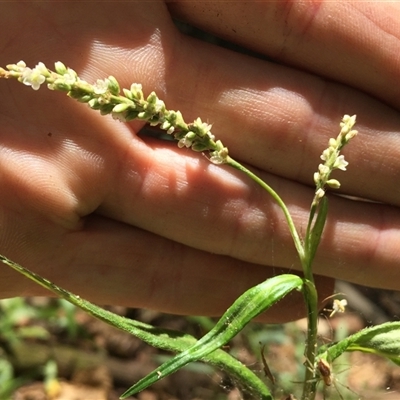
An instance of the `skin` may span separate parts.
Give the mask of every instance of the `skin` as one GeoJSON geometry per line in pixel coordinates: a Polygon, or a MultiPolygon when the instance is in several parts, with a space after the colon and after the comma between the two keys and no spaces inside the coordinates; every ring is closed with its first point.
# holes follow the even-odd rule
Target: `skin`
{"type": "MultiPolygon", "coordinates": [[[[399,97],[400,59],[400,7],[397,3],[335,2],[204,2],[180,1],[167,4],[161,1],[136,2],[119,7],[113,2],[60,2],[7,2],[0,5],[0,66],[23,60],[32,67],[41,60],[51,69],[55,61],[61,60],[90,82],[113,74],[124,88],[140,81],[146,94],[154,90],[170,109],[180,109],[188,122],[199,116],[213,125],[213,132],[229,149],[232,156],[253,169],[281,195],[292,213],[300,234],[306,230],[308,210],[314,192],[312,177],[330,137],[336,137],[343,114],[357,114],[359,135],[344,151],[349,171],[335,174],[342,184],[339,193],[370,201],[356,201],[330,194],[328,223],[314,264],[321,300],[330,295],[334,278],[382,288],[400,289],[399,249],[400,239],[400,136],[399,97]],[[170,20],[172,15],[271,58],[274,63],[234,52],[181,35],[170,20]]],[[[0,253],[87,299],[102,304],[119,304],[183,314],[218,315],[248,288],[277,273],[301,271],[281,210],[260,188],[239,172],[210,164],[204,156],[171,144],[135,135],[144,124],[136,122],[125,124],[103,117],[62,94],[42,89],[38,93],[14,81],[0,81],[0,253]]],[[[49,294],[5,266],[0,267],[0,297],[49,294]]],[[[262,317],[265,321],[278,322],[300,317],[304,311],[300,294],[293,294],[262,317]]]]}

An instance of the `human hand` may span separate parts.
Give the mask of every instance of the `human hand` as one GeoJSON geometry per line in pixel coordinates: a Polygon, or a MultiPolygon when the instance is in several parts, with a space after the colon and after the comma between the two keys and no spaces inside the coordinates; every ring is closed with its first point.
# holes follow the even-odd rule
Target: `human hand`
{"type": "MultiPolygon", "coordinates": [[[[342,6],[326,3],[306,25],[300,17],[316,9],[295,9],[286,14],[278,3],[251,3],[242,11],[243,2],[225,8],[222,3],[170,3],[170,10],[194,24],[207,23],[211,29],[220,22],[213,6],[227,13],[225,36],[239,28],[241,45],[281,57],[282,61],[313,70],[314,75],[245,56],[179,35],[163,2],[132,2],[120,9],[113,3],[72,3],[43,3],[3,4],[0,66],[23,59],[31,66],[42,60],[51,68],[52,62],[61,60],[90,82],[113,74],[125,88],[133,82],[142,82],[145,92],[156,91],[170,109],[180,109],[188,121],[199,116],[214,124],[213,132],[229,147],[232,156],[252,166],[283,198],[294,215],[300,231],[305,231],[309,205],[313,195],[312,177],[329,137],[336,136],[342,114],[357,113],[360,136],[345,151],[349,171],[338,177],[342,184],[342,193],[391,204],[391,206],[356,202],[332,196],[326,232],[315,263],[317,274],[384,287],[396,288],[395,274],[400,200],[394,187],[398,161],[395,131],[399,128],[399,115],[383,101],[397,107],[392,39],[381,43],[376,53],[372,39],[383,31],[362,28],[363,14],[359,13],[360,31],[348,28],[342,18],[332,17],[339,27],[324,24],[324,13],[344,12],[342,6]],[[318,42],[335,28],[341,32],[338,42],[361,41],[356,50],[344,48],[342,57],[330,62],[337,41],[324,47],[318,42]],[[269,18],[282,26],[291,25],[280,53],[268,41],[277,42],[280,36],[261,35],[269,18]],[[320,76],[326,76],[358,89],[325,82],[320,76]],[[299,29],[303,29],[303,51],[297,52],[299,29]],[[245,14],[252,23],[252,29],[245,30],[245,14]],[[382,69],[383,81],[375,72],[377,65],[382,69]],[[362,54],[370,55],[370,65],[363,60],[362,54]],[[360,93],[367,90],[380,101],[360,93]],[[309,62],[313,53],[318,63],[309,62]],[[195,7],[203,7],[203,15],[195,7]]],[[[168,312],[215,315],[222,313],[237,296],[251,286],[284,269],[301,269],[282,214],[270,198],[239,172],[211,165],[204,157],[175,145],[135,136],[142,126],[140,122],[125,124],[101,116],[58,93],[41,90],[38,94],[11,81],[1,83],[1,137],[0,164],[2,192],[0,203],[1,253],[91,301],[153,308],[168,312]]],[[[5,267],[1,269],[0,292],[3,297],[46,293],[5,267]]],[[[266,316],[271,321],[294,318],[300,314],[299,295],[292,295],[266,316]]],[[[321,298],[331,290],[332,280],[319,277],[321,298]]],[[[379,5],[372,16],[378,27],[386,6],[379,5]]]]}

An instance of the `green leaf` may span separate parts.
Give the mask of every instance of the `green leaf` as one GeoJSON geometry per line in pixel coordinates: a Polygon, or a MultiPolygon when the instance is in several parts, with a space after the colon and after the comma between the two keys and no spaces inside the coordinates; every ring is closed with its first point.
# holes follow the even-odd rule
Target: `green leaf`
{"type": "Polygon", "coordinates": [[[359,351],[376,354],[385,357],[389,359],[398,365],[400,365],[400,321],[393,322],[390,322],[364,329],[346,338],[339,342],[321,347],[318,357],[327,359],[331,362],[341,355],[344,351],[359,351]]]}
{"type": "MultiPolygon", "coordinates": [[[[3,256],[0,254],[0,261],[7,265],[38,284],[44,287],[95,317],[119,329],[127,332],[137,337],[150,345],[164,350],[176,352],[183,352],[195,344],[197,339],[190,335],[175,331],[156,328],[150,325],[114,314],[95,305],[66,290],[59,287],[53,283],[3,256]]],[[[263,400],[272,400],[269,390],[265,385],[254,373],[233,357],[224,351],[219,349],[210,354],[200,357],[200,360],[208,363],[224,371],[234,379],[244,392],[248,392],[253,398],[263,400]]]]}
{"type": "Polygon", "coordinates": [[[211,331],[202,338],[193,346],[179,354],[156,369],[125,392],[120,399],[124,399],[143,390],[160,379],[168,376],[187,364],[198,360],[213,352],[225,344],[244,328],[245,325],[255,317],[266,310],[293,290],[300,290],[302,286],[303,282],[300,277],[295,275],[286,274],[273,277],[250,289],[240,296],[226,312],[211,331]]]}

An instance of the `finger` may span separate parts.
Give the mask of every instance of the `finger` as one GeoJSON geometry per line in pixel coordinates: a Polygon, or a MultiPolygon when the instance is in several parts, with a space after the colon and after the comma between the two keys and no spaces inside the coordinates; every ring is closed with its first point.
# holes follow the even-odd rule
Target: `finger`
{"type": "Polygon", "coordinates": [[[317,168],[322,150],[326,148],[330,137],[336,137],[339,131],[338,124],[344,114],[357,114],[357,128],[361,134],[343,151],[350,164],[347,174],[334,175],[340,180],[342,193],[396,205],[400,204],[400,195],[394,182],[398,180],[397,172],[400,167],[400,139],[396,133],[400,128],[399,114],[392,109],[360,93],[339,85],[322,81],[318,78],[296,71],[255,59],[252,64],[246,57],[219,49],[212,51],[211,46],[188,39],[179,48],[179,54],[175,55],[176,65],[169,78],[172,86],[180,87],[177,81],[201,81],[194,98],[190,91],[185,99],[180,89],[169,91],[167,98],[173,97],[167,104],[180,109],[190,118],[194,113],[194,105],[198,115],[214,124],[213,131],[229,148],[232,156],[266,171],[309,185],[313,185],[312,177],[317,168]],[[186,61],[195,45],[197,57],[190,64],[186,61]]]}
{"type": "MultiPolygon", "coordinates": [[[[346,207],[352,212],[345,214],[334,214],[332,218],[338,218],[345,223],[343,226],[343,231],[338,232],[339,238],[336,244],[323,242],[327,244],[322,248],[325,254],[324,259],[329,259],[328,263],[324,262],[320,268],[323,273],[332,276],[339,276],[343,279],[346,279],[369,285],[378,285],[386,288],[390,283],[387,277],[396,272],[396,260],[395,253],[396,243],[398,243],[398,232],[395,227],[398,220],[398,212],[395,208],[377,206],[364,203],[353,203],[349,201],[342,202],[338,202],[342,207],[346,207]],[[359,230],[350,228],[358,224],[360,226],[368,225],[368,240],[364,240],[366,236],[360,236],[359,230]],[[382,232],[390,232],[384,241],[379,240],[378,250],[373,258],[370,257],[371,253],[371,249],[375,249],[377,245],[377,241],[381,236],[382,232]],[[355,269],[349,269],[348,265],[356,265],[355,269]],[[380,265],[381,269],[377,270],[376,265],[380,265]],[[394,221],[394,223],[388,223],[385,221],[394,221]]],[[[244,223],[242,229],[237,229],[237,224],[233,223],[234,218],[229,222],[234,224],[233,230],[228,228],[224,229],[221,227],[219,232],[227,232],[226,237],[226,242],[220,239],[221,236],[212,231],[212,218],[208,219],[208,229],[204,226],[203,222],[197,222],[190,225],[194,232],[199,232],[199,235],[190,236],[182,227],[187,219],[199,214],[182,205],[189,204],[189,201],[172,204],[171,199],[171,187],[167,184],[159,186],[160,175],[162,181],[167,182],[171,173],[175,178],[175,172],[187,168],[174,159],[172,153],[164,157],[166,162],[162,162],[163,156],[161,151],[157,151],[157,156],[152,152],[152,159],[158,161],[150,164],[155,167],[154,176],[159,177],[153,182],[158,182],[158,186],[156,191],[157,195],[152,195],[144,196],[147,205],[152,205],[153,211],[155,203],[152,203],[151,198],[155,198],[164,214],[168,214],[181,223],[179,224],[174,223],[168,218],[157,218],[153,219],[154,223],[148,224],[149,216],[145,211],[140,216],[136,217],[132,215],[126,221],[133,224],[137,224],[158,233],[195,247],[219,252],[253,262],[261,263],[265,262],[271,264],[271,252],[270,248],[264,252],[261,249],[261,243],[270,243],[271,237],[275,239],[274,243],[279,243],[281,240],[284,245],[291,246],[290,238],[285,231],[278,228],[274,231],[274,235],[271,234],[271,228],[265,236],[260,235],[260,226],[264,228],[266,232],[271,225],[262,218],[260,224],[255,227],[248,224],[244,223]],[[232,243],[232,231],[236,235],[238,231],[243,235],[237,235],[240,239],[244,240],[246,244],[251,243],[248,247],[242,244],[236,236],[232,243]],[[178,218],[176,209],[182,213],[182,219],[178,218]],[[246,241],[244,232],[246,232],[248,240],[246,241]],[[161,188],[167,188],[164,193],[161,188]],[[163,202],[164,198],[169,204],[163,202]],[[188,213],[185,217],[185,209],[188,213]],[[196,230],[196,226],[200,227],[196,230]],[[266,257],[270,258],[266,261],[266,257]],[[213,244],[218,243],[218,246],[213,244]]],[[[288,191],[283,194],[284,198],[293,200],[292,204],[293,208],[296,208],[295,204],[303,204],[303,212],[299,212],[299,225],[305,227],[307,214],[306,197],[312,199],[312,191],[302,191],[300,188],[291,186],[288,182],[282,181],[276,181],[276,188],[286,186],[288,191]],[[292,191],[292,195],[288,192],[292,191]],[[300,194],[303,193],[304,197],[300,194]]],[[[361,109],[367,109],[368,113],[364,111],[364,115],[373,113],[374,108],[379,108],[384,111],[383,115],[390,115],[396,121],[395,115],[391,110],[384,106],[380,106],[375,102],[359,94],[352,94],[354,95],[352,104],[356,105],[361,109]]],[[[211,115],[216,115],[221,109],[221,103],[216,101],[211,103],[215,105],[211,111],[207,103],[207,92],[212,93],[211,84],[208,91],[203,88],[198,91],[197,104],[204,107],[211,115]],[[205,94],[202,96],[203,89],[205,94]]],[[[217,53],[213,52],[214,67],[210,74],[216,73],[217,76],[222,76],[225,70],[225,79],[228,75],[226,71],[230,71],[228,66],[224,61],[225,57],[218,58],[217,53]],[[217,68],[221,66],[220,70],[217,68]]],[[[289,266],[294,265],[299,268],[298,264],[294,264],[295,257],[294,253],[288,252],[285,254],[280,253],[281,259],[275,256],[275,261],[281,266],[289,266]]],[[[235,75],[233,71],[231,84],[227,87],[233,87],[243,81],[244,77],[248,76],[249,81],[262,74],[261,67],[259,70],[260,74],[252,73],[246,75],[242,73],[235,75]],[[237,77],[233,82],[233,76],[237,77]]],[[[377,190],[379,196],[384,191],[383,197],[388,193],[387,186],[391,185],[391,179],[387,179],[384,175],[380,180],[373,181],[369,184],[376,190],[382,182],[386,183],[380,187],[381,191],[377,190]]],[[[186,70],[191,71],[201,68],[195,63],[193,68],[189,68],[188,62],[185,65],[185,70],[179,70],[179,55],[175,58],[177,61],[175,71],[180,78],[184,80],[186,70]]],[[[210,61],[207,57],[207,52],[211,49],[206,45],[197,44],[197,52],[199,59],[205,62],[210,61]]],[[[351,92],[345,91],[334,97],[334,101],[329,105],[337,105],[338,99],[345,97],[348,101],[351,96],[351,92]]],[[[365,161],[365,168],[360,168],[361,173],[357,178],[360,183],[360,177],[366,182],[367,177],[365,171],[372,172],[365,161]]],[[[230,213],[240,220],[246,214],[246,207],[236,213],[230,213]]],[[[290,147],[287,147],[288,159],[293,160],[296,156],[290,147]]],[[[232,122],[226,122],[229,129],[238,129],[240,126],[240,121],[236,121],[236,127],[234,128],[232,122]]],[[[196,175],[193,172],[193,181],[197,183],[202,182],[201,174],[196,175]]],[[[262,125],[266,125],[268,121],[260,111],[261,117],[258,122],[262,125]]],[[[217,193],[224,199],[232,195],[232,190],[228,195],[220,191],[217,193]]],[[[220,202],[209,199],[202,204],[220,204],[220,202]]],[[[189,200],[198,199],[201,194],[190,194],[189,200]]],[[[115,217],[114,211],[108,211],[107,206],[102,211],[115,217]]],[[[193,99],[188,98],[187,107],[190,114],[190,105],[193,104],[193,99]]],[[[180,47],[181,54],[185,59],[185,47],[184,44],[180,47]]],[[[259,149],[263,147],[260,140],[256,146],[253,146],[252,150],[256,151],[255,147],[259,149]]],[[[235,60],[236,55],[229,53],[230,57],[229,61],[235,60]]],[[[353,174],[351,184],[357,186],[353,174]]],[[[115,195],[119,198],[119,204],[123,203],[122,196],[115,195]]],[[[214,188],[221,187],[224,183],[220,181],[220,185],[215,185],[214,188]]],[[[144,204],[138,208],[144,211],[146,206],[144,204]]],[[[116,201],[110,199],[110,204],[116,204],[116,201]]],[[[359,155],[364,157],[364,151],[360,151],[359,155]]],[[[249,150],[248,159],[253,158],[249,150]]],[[[172,89],[168,94],[173,96],[174,93],[172,89]]],[[[284,228],[285,227],[278,222],[277,226],[284,228]]],[[[337,93],[338,87],[331,88],[337,93]]],[[[370,131],[374,128],[371,120],[371,124],[370,131]]],[[[117,218],[124,218],[119,213],[117,218]]],[[[251,108],[249,104],[248,110],[251,114],[251,108]]],[[[280,162],[285,159],[284,157],[280,157],[280,162]]],[[[136,154],[132,159],[138,159],[136,154]]],[[[151,172],[148,181],[151,182],[151,172]]],[[[329,124],[333,124],[330,117],[329,124]]],[[[391,178],[395,176],[389,172],[391,178]]],[[[212,185],[206,187],[211,190],[212,185]]],[[[365,186],[359,188],[366,190],[365,186]]],[[[182,181],[187,180],[187,175],[182,181]]],[[[286,117],[290,120],[290,114],[286,117]]],[[[240,196],[246,197],[246,193],[240,196]]],[[[273,213],[267,213],[267,215],[273,215],[273,213]]],[[[388,163],[393,162],[390,158],[388,163]]],[[[206,188],[205,184],[200,186],[206,188]]],[[[285,163],[288,166],[293,164],[285,163]]],[[[188,46],[192,42],[188,41],[188,46]]],[[[240,95],[236,97],[240,100],[240,95]]],[[[382,145],[386,150],[386,145],[382,145]]],[[[206,178],[205,173],[202,178],[206,178]]],[[[152,193],[151,188],[148,193],[152,193]]],[[[111,207],[115,210],[117,207],[111,207]]],[[[262,214],[263,210],[258,212],[262,214]]],[[[393,121],[389,121],[394,125],[393,121]]],[[[279,133],[278,129],[275,133],[279,133]]],[[[268,169],[266,165],[264,169],[268,169]]],[[[393,281],[392,285],[396,285],[393,281]]]]}
{"type": "Polygon", "coordinates": [[[400,15],[399,3],[341,2],[315,2],[311,3],[263,2],[255,1],[237,2],[232,6],[222,2],[208,2],[174,1],[168,5],[173,13],[186,21],[227,40],[266,55],[279,62],[297,67],[351,86],[370,94],[397,108],[400,107],[398,84],[400,73],[400,61],[398,56],[400,48],[400,28],[398,22],[400,15]]]}
{"type": "MultiPolygon", "coordinates": [[[[360,93],[339,85],[325,82],[313,76],[262,61],[256,60],[186,38],[178,38],[169,29],[164,32],[169,46],[156,45],[145,51],[148,60],[164,51],[164,61],[162,70],[163,78],[154,85],[147,74],[138,74],[137,78],[143,78],[144,87],[156,88],[164,97],[169,108],[182,110],[189,121],[199,116],[214,123],[214,132],[229,148],[234,157],[275,174],[310,185],[322,150],[327,147],[329,137],[336,137],[339,129],[338,123],[345,113],[357,114],[360,136],[344,152],[350,164],[349,172],[340,177],[342,193],[396,205],[400,203],[399,193],[393,183],[397,178],[400,160],[398,130],[400,126],[399,115],[390,108],[360,93]],[[193,91],[193,82],[200,82],[193,91]],[[191,56],[195,47],[196,57],[191,56]]],[[[112,64],[105,61],[102,65],[105,75],[111,68],[124,85],[128,86],[133,79],[127,77],[125,70],[127,54],[116,54],[112,64]]],[[[107,60],[107,49],[101,46],[92,52],[97,59],[107,60]]],[[[159,65],[157,69],[147,68],[151,76],[160,75],[159,65]]],[[[128,70],[135,70],[135,64],[128,62],[128,70]]]]}
{"type": "MultiPolygon", "coordinates": [[[[171,313],[194,315],[221,315],[233,302],[238,296],[251,287],[276,274],[284,271],[250,264],[222,256],[214,255],[181,245],[144,231],[100,217],[87,217],[83,229],[67,234],[62,237],[48,237],[41,223],[42,236],[30,242],[31,251],[22,256],[19,252],[16,256],[22,266],[33,270],[62,287],[68,289],[84,298],[99,304],[115,304],[149,308],[171,313]]],[[[49,292],[2,265],[1,269],[0,292],[3,298],[18,295],[49,295],[49,292]]],[[[301,293],[293,293],[280,302],[260,318],[271,323],[286,321],[304,316],[305,312],[301,293]]],[[[331,294],[333,287],[333,281],[322,277],[316,279],[322,299],[331,294]]],[[[11,249],[19,248],[22,244],[19,237],[9,237],[9,245],[11,249]]],[[[11,250],[11,256],[16,252],[11,250]]]]}
{"type": "MultiPolygon", "coordinates": [[[[335,85],[326,85],[313,77],[255,60],[251,63],[248,58],[188,40],[178,39],[170,24],[166,23],[160,10],[150,25],[141,24],[129,35],[124,34],[126,24],[135,14],[138,18],[143,9],[137,5],[121,16],[121,22],[113,33],[120,40],[131,40],[133,49],[126,52],[115,52],[111,60],[106,40],[93,41],[91,54],[93,59],[102,60],[101,68],[97,63],[89,62],[86,66],[86,76],[96,79],[96,72],[113,70],[123,85],[128,86],[134,78],[150,87],[164,92],[169,108],[180,108],[189,120],[199,115],[214,123],[214,131],[229,147],[234,157],[268,171],[307,184],[312,184],[312,177],[319,157],[329,138],[336,135],[338,122],[343,114],[349,112],[358,114],[362,143],[345,151],[351,164],[358,165],[357,169],[351,167],[341,180],[343,193],[398,205],[400,197],[393,182],[397,179],[400,159],[397,131],[399,127],[399,117],[393,111],[364,96],[335,85]],[[143,46],[141,32],[155,31],[156,27],[161,36],[152,37],[151,46],[143,46]],[[161,62],[141,67],[143,59],[159,60],[161,62]],[[201,82],[195,93],[190,89],[196,81],[201,82]],[[196,57],[191,57],[194,46],[196,46],[196,57]],[[367,150],[370,157],[365,156],[367,150]]],[[[99,18],[98,24],[92,27],[93,32],[101,31],[103,19],[99,18]]],[[[62,52],[49,46],[46,50],[61,56],[62,52]]],[[[80,36],[88,40],[88,32],[80,32],[80,36]]],[[[65,56],[76,59],[70,52],[66,51],[65,56]]],[[[68,5],[68,11],[73,14],[73,5],[68,5]]],[[[85,17],[85,8],[79,14],[85,17]]],[[[105,13],[107,6],[98,12],[105,13]]],[[[144,43],[150,38],[147,33],[144,43]]],[[[68,25],[61,27],[67,29],[68,25]]]]}
{"type": "MultiPolygon", "coordinates": [[[[272,205],[264,209],[265,197],[258,192],[250,193],[253,189],[248,187],[246,181],[234,174],[220,175],[222,171],[206,167],[205,160],[199,163],[199,158],[194,156],[187,156],[184,160],[162,161],[163,153],[158,150],[156,154],[149,146],[147,153],[145,146],[141,146],[139,141],[132,140],[126,147],[123,142],[127,138],[127,134],[121,135],[122,128],[114,132],[113,138],[124,137],[118,145],[125,149],[125,157],[120,161],[125,169],[118,177],[122,183],[124,177],[128,183],[121,185],[114,191],[112,186],[107,188],[111,194],[107,194],[102,211],[107,214],[116,215],[122,220],[142,226],[162,235],[175,238],[183,243],[191,241],[190,245],[201,249],[205,247],[209,252],[216,248],[219,239],[222,245],[218,250],[221,254],[236,255],[240,258],[255,261],[262,258],[261,263],[269,264],[272,258],[277,259],[279,254],[278,265],[289,267],[293,265],[295,258],[294,252],[286,254],[291,243],[282,219],[273,213],[272,205]],[[164,212],[163,218],[159,218],[154,220],[147,218],[147,222],[142,221],[139,213],[145,216],[154,208],[152,202],[140,202],[140,196],[130,198],[122,193],[127,192],[142,195],[141,191],[142,177],[148,177],[149,186],[143,188],[149,191],[143,196],[144,200],[152,193],[162,194],[157,204],[164,212]],[[189,167],[192,185],[181,196],[180,189],[187,189],[187,181],[179,180],[184,184],[176,191],[177,196],[171,198],[171,184],[174,184],[175,170],[179,173],[184,172],[189,167]],[[275,240],[271,243],[280,243],[280,248],[275,247],[275,252],[267,252],[274,246],[269,243],[270,248],[265,248],[266,239],[275,240]],[[192,239],[187,230],[182,228],[182,222],[188,226],[188,220],[192,229],[189,233],[196,233],[192,239]],[[154,167],[150,174],[141,176],[141,172],[146,173],[147,165],[154,167]],[[271,220],[265,217],[266,210],[271,211],[272,220],[277,222],[271,224],[271,220]],[[151,179],[158,176],[168,185],[158,187],[160,179],[151,179]],[[240,241],[245,236],[245,244],[249,243],[250,247],[246,248],[240,241]],[[249,211],[256,213],[254,225],[249,211]],[[205,197],[203,203],[198,201],[198,194],[205,197]],[[179,212],[181,217],[174,222],[174,218],[179,212]],[[124,207],[121,208],[121,200],[125,197],[124,207]],[[218,222],[217,227],[220,231],[215,232],[216,218],[218,222]],[[206,179],[210,179],[210,186],[204,183],[206,179]],[[205,218],[198,218],[202,213],[206,213],[205,218]],[[215,204],[222,204],[221,206],[214,208],[215,204]],[[213,195],[209,197],[209,188],[213,195]],[[207,175],[204,170],[212,172],[207,175]],[[213,213],[207,213],[211,209],[213,213]],[[224,242],[220,240],[222,235],[224,242]],[[234,203],[239,204],[237,208],[234,203]]],[[[209,93],[213,93],[211,82],[217,81],[222,76],[229,78],[227,88],[236,87],[241,83],[243,77],[249,76],[247,86],[258,72],[265,74],[258,61],[243,69],[236,72],[223,62],[228,54],[232,63],[237,66],[243,59],[231,53],[222,52],[223,57],[218,58],[216,51],[211,53],[216,61],[215,66],[210,73],[211,80],[207,77],[199,89],[195,99],[187,90],[181,91],[173,88],[182,88],[177,83],[179,72],[186,71],[187,75],[181,74],[181,82],[190,83],[190,71],[198,71],[202,68],[191,69],[187,63],[190,59],[188,51],[192,42],[178,42],[186,63],[186,68],[182,69],[175,68],[175,72],[170,70],[173,85],[166,95],[176,102],[179,98],[185,105],[184,111],[193,114],[193,107],[196,103],[200,110],[208,110],[210,115],[223,114],[224,108],[229,107],[229,102],[212,101],[213,107],[206,108],[206,103],[210,98],[209,93]],[[242,72],[249,72],[247,75],[242,72]]],[[[330,258],[330,262],[322,266],[324,273],[334,275],[339,262],[346,266],[353,265],[357,256],[362,256],[361,260],[371,253],[367,245],[356,247],[356,251],[350,254],[350,246],[346,246],[346,239],[353,239],[348,243],[357,243],[357,233],[352,229],[346,234],[345,229],[363,223],[373,227],[372,234],[378,235],[382,231],[376,228],[376,219],[372,218],[374,209],[362,206],[350,208],[356,213],[351,215],[354,219],[344,218],[337,244],[328,243],[324,250],[326,257],[330,258]],[[339,261],[334,259],[335,256],[339,257],[339,261]]],[[[375,278],[379,277],[378,282],[382,282],[387,275],[393,272],[393,251],[397,238],[395,229],[390,229],[393,225],[382,225],[390,233],[383,247],[380,241],[380,247],[374,260],[382,262],[384,274],[380,274],[371,264],[358,279],[375,284],[375,278]],[[383,257],[383,250],[389,250],[390,259],[383,257]]],[[[283,180],[281,184],[286,186],[288,195],[299,192],[303,194],[290,203],[295,211],[300,208],[298,220],[301,226],[305,226],[306,218],[303,211],[307,209],[304,201],[305,192],[300,191],[300,187],[291,185],[283,180]]],[[[243,131],[249,123],[233,123],[227,119],[226,133],[236,130],[243,131]]],[[[198,46],[201,58],[208,65],[211,60],[209,52],[210,46],[198,46]]],[[[107,60],[107,57],[100,57],[104,48],[97,41],[92,53],[95,59],[107,60]]],[[[120,71],[127,54],[113,52],[115,62],[120,71]]],[[[156,42],[146,50],[141,50],[146,59],[160,48],[156,42]]],[[[387,220],[396,221],[396,214],[390,210],[384,213],[387,220]]],[[[268,122],[269,116],[264,114],[259,120],[264,125],[268,122]]],[[[114,63],[104,61],[104,68],[116,68],[114,63]]],[[[141,76],[146,80],[151,70],[150,66],[141,76]]],[[[79,189],[88,184],[89,180],[83,180],[79,189]]],[[[84,199],[79,199],[84,203],[90,198],[86,192],[84,199]]],[[[118,154],[122,154],[118,150],[114,145],[113,150],[118,154]]],[[[294,154],[288,146],[288,156],[294,154]]],[[[279,181],[275,181],[277,190],[280,186],[279,181]]],[[[349,274],[351,270],[347,267],[344,273],[349,274]]],[[[178,57],[176,66],[181,65],[178,57]]],[[[128,76],[124,75],[124,79],[128,82],[128,76]]],[[[272,260],[272,266],[278,261],[272,260]]],[[[123,23],[117,27],[127,26],[123,23]]],[[[88,137],[93,132],[88,132],[88,137]]],[[[267,163],[265,169],[269,169],[267,163]]],[[[286,121],[282,120],[283,126],[286,121]]]]}
{"type": "MultiPolygon", "coordinates": [[[[177,149],[175,145],[158,142],[141,143],[140,139],[131,138],[122,131],[117,131],[121,139],[112,143],[114,156],[104,162],[112,168],[99,168],[99,163],[91,163],[93,156],[87,158],[88,146],[83,152],[61,147],[54,155],[58,158],[51,166],[47,161],[52,155],[35,161],[35,175],[29,174],[31,156],[21,158],[8,151],[2,159],[3,212],[2,217],[3,232],[12,232],[26,241],[25,246],[18,244],[17,261],[23,253],[30,255],[39,248],[29,243],[38,228],[33,222],[50,220],[61,228],[73,231],[82,227],[82,216],[91,211],[90,206],[101,200],[98,212],[195,248],[220,254],[263,265],[300,269],[296,253],[281,212],[267,195],[238,172],[211,165],[204,157],[177,149]],[[23,203],[15,202],[16,198],[30,200],[23,203]],[[23,220],[17,226],[15,215],[23,220]]],[[[366,204],[357,205],[347,200],[334,199],[331,203],[332,221],[340,221],[335,237],[323,240],[321,249],[323,256],[318,273],[376,286],[396,285],[396,281],[387,278],[395,271],[398,215],[392,208],[376,215],[376,205],[366,204]],[[385,239],[377,242],[381,229],[389,233],[385,239]],[[376,243],[380,243],[374,257],[369,256],[376,243]],[[380,265],[379,271],[374,265],[380,265]]],[[[296,226],[304,233],[312,190],[259,172],[282,195],[295,217],[296,226]]],[[[105,149],[93,149],[101,154],[110,148],[107,143],[94,141],[95,148],[99,146],[105,149]]],[[[31,144],[26,138],[25,145],[31,144]]],[[[9,241],[6,236],[2,243],[9,241]]]]}
{"type": "MultiPolygon", "coordinates": [[[[135,160],[135,174],[131,162],[124,162],[119,178],[123,180],[123,184],[116,181],[117,190],[111,191],[98,211],[105,215],[145,229],[189,246],[253,263],[302,270],[282,212],[266,192],[245,178],[240,172],[224,167],[210,165],[204,157],[179,150],[164,143],[155,142],[152,152],[153,162],[143,164],[146,168],[140,169],[140,159],[147,159],[145,151],[138,151],[134,145],[127,154],[127,159],[135,160]]],[[[393,207],[330,196],[328,222],[315,262],[316,273],[376,287],[398,288],[398,281],[390,278],[397,272],[400,215],[399,210],[393,207]]],[[[277,191],[288,206],[300,235],[306,231],[309,209],[314,190],[261,171],[256,172],[277,191]]]]}

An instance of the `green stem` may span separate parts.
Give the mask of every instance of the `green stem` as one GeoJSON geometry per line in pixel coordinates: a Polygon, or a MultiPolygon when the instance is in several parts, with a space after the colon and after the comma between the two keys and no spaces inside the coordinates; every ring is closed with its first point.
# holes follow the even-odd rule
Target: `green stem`
{"type": "MultiPolygon", "coordinates": [[[[297,251],[301,262],[304,275],[304,280],[303,293],[307,309],[307,314],[308,324],[305,353],[306,361],[307,365],[305,377],[305,381],[303,389],[302,400],[312,400],[315,398],[316,386],[316,372],[314,368],[317,342],[318,303],[318,296],[314,281],[311,265],[313,257],[309,252],[307,247],[304,247],[296,229],[292,218],[285,204],[278,194],[267,184],[252,172],[239,163],[228,156],[227,160],[227,164],[244,173],[269,193],[273,198],[282,210],[287,222],[297,251]]],[[[311,226],[316,209],[312,209],[307,230],[309,236],[311,231],[311,226]]],[[[305,239],[310,241],[310,238],[305,239]]]]}
{"type": "Polygon", "coordinates": [[[313,221],[314,221],[314,217],[317,210],[317,205],[313,202],[311,206],[310,211],[308,223],[306,231],[305,240],[305,248],[308,248],[308,241],[310,237],[311,230],[313,221]]]}
{"type": "Polygon", "coordinates": [[[315,360],[317,344],[317,334],[318,312],[318,297],[316,288],[314,282],[306,279],[304,280],[303,293],[307,309],[307,317],[308,323],[306,343],[305,354],[306,360],[305,364],[306,366],[305,379],[303,389],[302,400],[314,400],[316,392],[316,383],[317,385],[315,366],[315,360]]]}
{"type": "Polygon", "coordinates": [[[226,164],[244,173],[248,176],[255,182],[258,184],[270,194],[282,210],[286,219],[287,223],[297,251],[303,267],[304,269],[305,254],[303,245],[295,226],[292,218],[285,204],[278,194],[267,184],[255,174],[238,162],[228,156],[226,164]]]}

